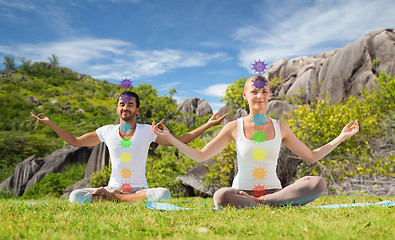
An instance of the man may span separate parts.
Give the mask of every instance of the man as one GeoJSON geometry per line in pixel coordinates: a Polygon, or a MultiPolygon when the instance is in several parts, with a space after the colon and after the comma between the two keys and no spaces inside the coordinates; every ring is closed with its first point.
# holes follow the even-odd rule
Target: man
{"type": "MultiPolygon", "coordinates": [[[[52,123],[43,113],[38,114],[37,116],[31,113],[38,123],[46,125],[53,129],[59,136],[74,147],[87,146],[94,146],[102,142],[106,144],[109,150],[111,161],[112,173],[107,187],[103,188],[90,188],[74,190],[70,195],[70,202],[78,202],[80,203],[93,202],[100,200],[110,200],[136,202],[140,200],[148,199],[153,201],[169,199],[171,194],[166,188],[149,188],[145,176],[145,168],[149,147],[152,141],[165,146],[172,146],[167,140],[157,137],[152,131],[152,126],[145,124],[140,124],[136,123],[136,116],[138,115],[140,108],[139,96],[133,92],[128,91],[122,93],[117,100],[117,106],[116,111],[120,118],[120,124],[114,125],[107,125],[99,128],[94,132],[86,133],[80,137],[76,137],[52,123]]],[[[207,123],[192,131],[180,137],[176,137],[183,143],[188,143],[200,135],[210,127],[220,124],[226,116],[225,115],[216,120],[216,113],[207,123]]]]}

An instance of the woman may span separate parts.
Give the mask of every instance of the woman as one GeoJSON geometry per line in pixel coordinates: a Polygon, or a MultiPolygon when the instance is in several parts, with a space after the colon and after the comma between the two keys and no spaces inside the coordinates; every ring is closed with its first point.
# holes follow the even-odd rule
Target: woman
{"type": "Polygon", "coordinates": [[[257,75],[247,80],[244,87],[243,98],[248,101],[250,112],[248,116],[240,118],[225,125],[218,135],[200,151],[192,148],[174,138],[162,123],[153,123],[152,127],[155,134],[167,140],[188,156],[198,162],[205,161],[222,151],[231,141],[235,142],[237,151],[238,172],[233,182],[232,187],[219,189],[214,195],[214,203],[218,209],[228,205],[239,208],[248,207],[259,207],[265,204],[271,206],[294,205],[304,205],[314,200],[324,193],[326,189],[326,184],[323,178],[318,176],[307,176],[282,189],[276,173],[277,160],[282,142],[294,153],[306,161],[314,164],[329,153],[344,140],[357,133],[359,129],[357,121],[352,121],[345,126],[339,136],[327,144],[312,151],[297,138],[288,126],[283,122],[266,117],[265,113],[271,94],[268,80],[262,76],[257,75]],[[159,129],[160,124],[164,130],[159,129]]]}

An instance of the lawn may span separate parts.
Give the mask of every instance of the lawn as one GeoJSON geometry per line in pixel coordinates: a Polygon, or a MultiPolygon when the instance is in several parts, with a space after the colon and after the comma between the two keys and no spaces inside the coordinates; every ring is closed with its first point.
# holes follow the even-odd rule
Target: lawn
{"type": "MultiPolygon", "coordinates": [[[[270,208],[248,209],[238,210],[230,208],[219,211],[213,209],[212,199],[192,198],[176,198],[168,202],[183,207],[198,208],[191,210],[169,211],[148,210],[145,206],[146,202],[134,203],[123,203],[103,202],[85,205],[68,203],[66,199],[50,199],[34,201],[38,204],[27,204],[17,199],[6,200],[0,198],[0,239],[248,239],[377,239],[395,239],[395,207],[363,207],[332,209],[270,208]]],[[[338,203],[369,202],[378,202],[382,200],[390,200],[395,201],[395,196],[388,197],[349,195],[345,196],[324,196],[306,206],[314,206],[338,203]]]]}

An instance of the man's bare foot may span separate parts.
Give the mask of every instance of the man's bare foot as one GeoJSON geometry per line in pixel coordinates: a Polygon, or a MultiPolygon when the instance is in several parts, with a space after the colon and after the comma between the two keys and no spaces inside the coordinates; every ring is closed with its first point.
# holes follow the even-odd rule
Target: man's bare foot
{"type": "MultiPolygon", "coordinates": [[[[101,187],[97,189],[92,193],[92,196],[96,196],[99,198],[96,200],[103,200],[118,201],[118,199],[115,194],[119,193],[119,190],[107,191],[105,188],[101,187]]],[[[93,199],[92,197],[92,201],[93,203],[93,199]]]]}

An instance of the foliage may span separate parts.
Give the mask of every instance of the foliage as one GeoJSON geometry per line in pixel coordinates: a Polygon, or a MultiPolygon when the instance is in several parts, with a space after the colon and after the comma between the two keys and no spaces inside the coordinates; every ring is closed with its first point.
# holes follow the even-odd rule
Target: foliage
{"type": "Polygon", "coordinates": [[[58,57],[54,54],[52,54],[51,57],[48,57],[48,61],[49,60],[51,65],[58,66],[59,66],[59,59],[60,61],[59,57],[58,57]]]}
{"type": "Polygon", "coordinates": [[[111,169],[111,165],[107,166],[106,166],[103,164],[102,163],[101,170],[102,171],[96,172],[91,174],[90,179],[90,187],[95,188],[103,187],[108,185],[108,182],[111,176],[112,171],[111,169]]]}
{"type": "Polygon", "coordinates": [[[3,64],[5,65],[5,70],[8,71],[12,70],[16,70],[16,68],[15,61],[13,57],[4,56],[3,58],[4,60],[3,64]]]}
{"type": "Polygon", "coordinates": [[[59,173],[50,173],[45,176],[41,181],[35,184],[30,188],[27,189],[25,193],[22,197],[22,199],[35,199],[53,197],[60,197],[63,193],[65,189],[73,184],[83,178],[86,168],[86,164],[73,164],[66,167],[65,172],[59,173]]]}
{"type": "Polygon", "coordinates": [[[232,105],[235,110],[239,108],[243,108],[244,109],[248,112],[249,111],[248,102],[243,98],[244,86],[246,82],[246,78],[242,78],[242,79],[235,80],[234,84],[231,84],[226,90],[224,97],[221,98],[221,101],[226,103],[226,107],[232,105]]]}
{"type": "Polygon", "coordinates": [[[313,175],[318,175],[322,173],[326,173],[327,180],[341,181],[351,176],[368,174],[376,176],[381,176],[386,175],[394,170],[395,165],[395,161],[391,161],[393,156],[384,156],[377,161],[373,158],[372,143],[373,140],[382,138],[387,133],[386,128],[385,120],[388,120],[388,116],[392,116],[391,124],[393,124],[395,91],[395,78],[382,73],[377,80],[377,87],[371,90],[366,90],[362,95],[363,99],[360,100],[353,96],[342,102],[332,105],[329,98],[323,99],[309,105],[300,105],[299,108],[288,114],[285,121],[291,128],[297,137],[308,146],[311,148],[317,148],[337,137],[343,127],[350,121],[355,119],[358,120],[360,127],[360,132],[356,135],[348,139],[336,148],[326,157],[320,161],[320,165],[313,165],[302,164],[298,173],[298,177],[308,174],[313,175]],[[380,162],[385,164],[378,164],[380,162]]]}
{"type": "MultiPolygon", "coordinates": [[[[360,202],[377,202],[382,200],[375,196],[350,196],[324,196],[311,203],[305,208],[275,208],[265,207],[240,210],[232,208],[227,208],[221,211],[212,210],[214,206],[212,199],[186,198],[171,200],[170,203],[183,207],[188,207],[194,209],[187,211],[162,211],[146,209],[144,201],[136,204],[107,202],[99,202],[92,204],[71,204],[65,199],[52,199],[45,201],[39,200],[34,203],[15,201],[0,200],[0,239],[127,239],[264,239],[392,239],[395,234],[394,221],[394,207],[362,207],[331,209],[318,209],[309,207],[318,205],[360,202]]],[[[386,200],[395,200],[395,196],[387,196],[386,200]]]]}
{"type": "Polygon", "coordinates": [[[219,154],[213,157],[213,160],[217,163],[212,165],[206,165],[208,172],[205,179],[207,185],[213,184],[215,186],[219,188],[230,186],[232,180],[234,176],[234,160],[237,155],[235,144],[232,142],[219,154]]]}

